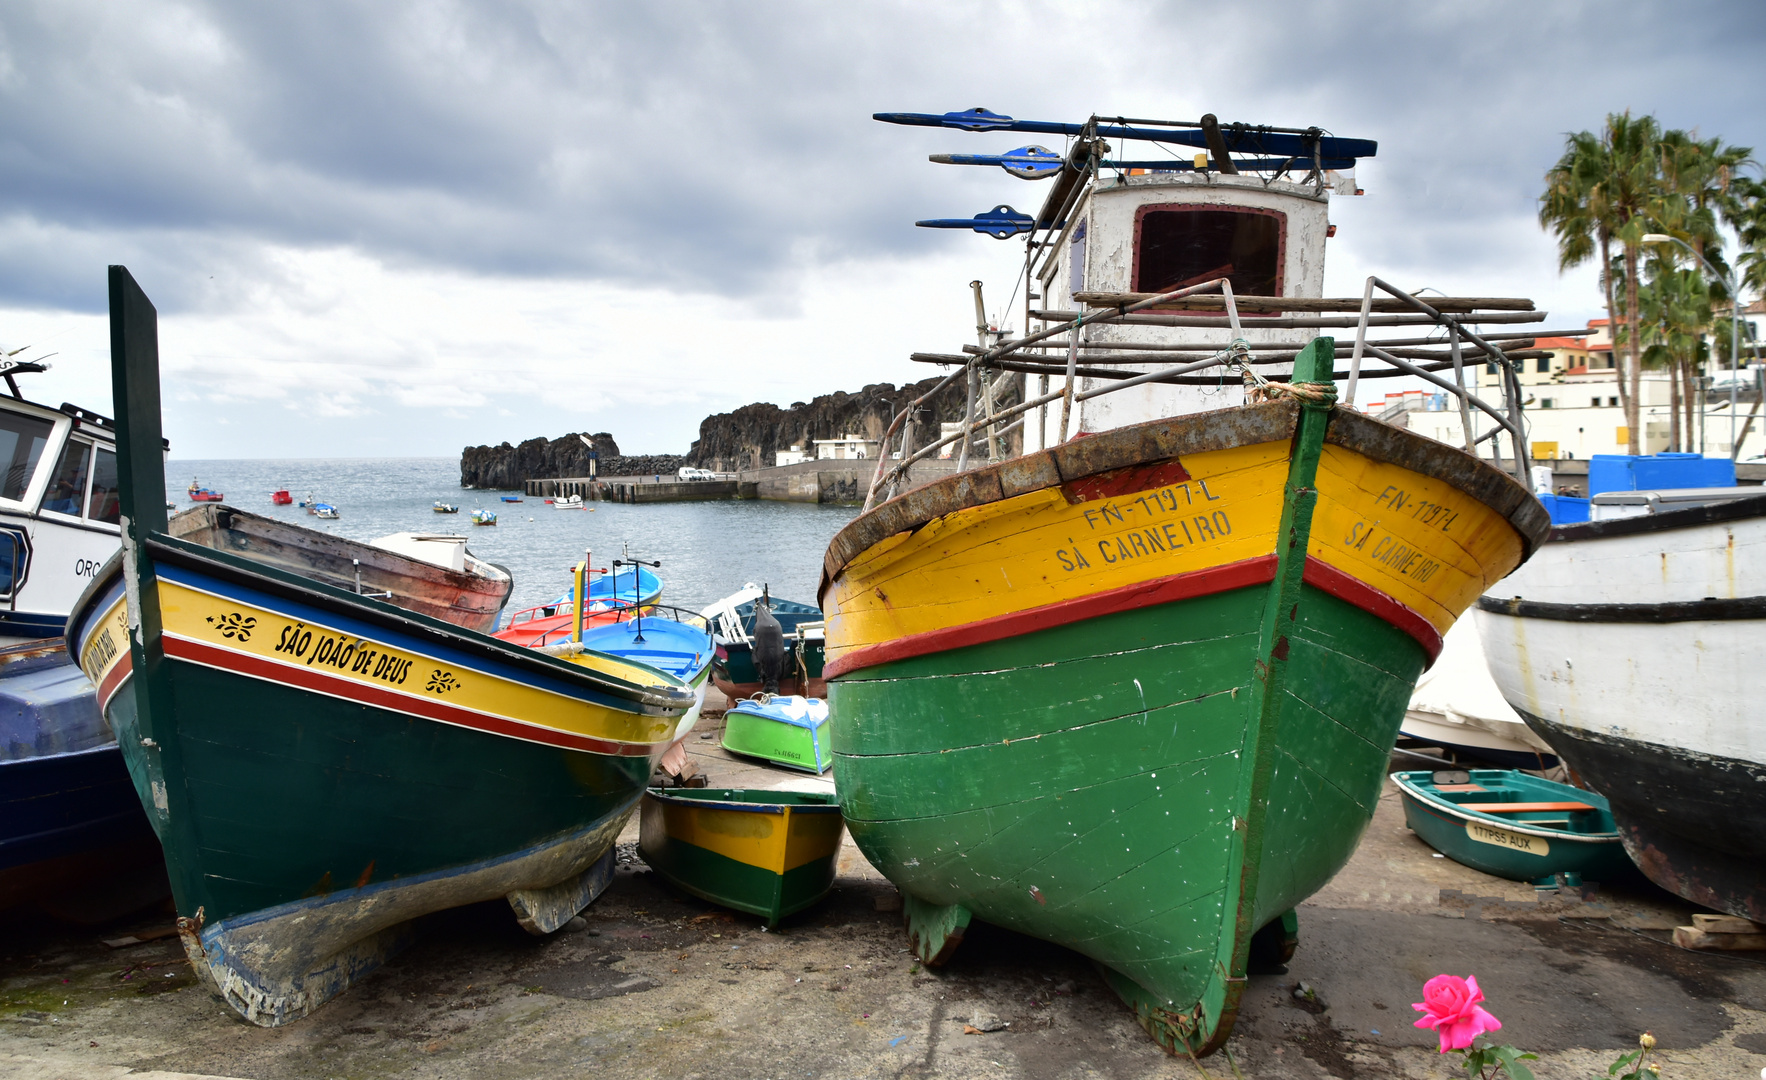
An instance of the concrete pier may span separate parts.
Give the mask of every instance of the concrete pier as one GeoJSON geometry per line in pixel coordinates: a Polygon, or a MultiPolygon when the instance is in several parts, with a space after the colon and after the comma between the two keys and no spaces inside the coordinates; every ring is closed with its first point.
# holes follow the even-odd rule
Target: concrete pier
{"type": "MultiPolygon", "coordinates": [[[[712,481],[679,481],[672,477],[626,476],[622,477],[529,479],[523,484],[526,496],[549,498],[581,494],[586,500],[634,503],[744,499],[814,503],[862,503],[876,469],[875,461],[824,459],[767,469],[747,470],[712,481]]],[[[955,461],[938,460],[918,463],[910,470],[908,487],[918,487],[954,473],[955,461]]]]}

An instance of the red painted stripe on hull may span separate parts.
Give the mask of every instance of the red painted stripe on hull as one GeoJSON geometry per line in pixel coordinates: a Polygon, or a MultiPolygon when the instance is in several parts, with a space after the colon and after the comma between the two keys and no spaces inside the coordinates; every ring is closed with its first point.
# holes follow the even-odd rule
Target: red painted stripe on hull
{"type": "Polygon", "coordinates": [[[166,634],[161,639],[166,654],[183,660],[394,711],[505,737],[604,755],[642,757],[666,748],[666,743],[648,744],[623,743],[558,731],[456,707],[441,702],[406,695],[301,667],[277,663],[203,643],[166,634]]]}
{"type": "Polygon", "coordinates": [[[1276,559],[1272,554],[1221,566],[1153,580],[1028,610],[914,635],[859,649],[828,662],[823,670],[826,679],[889,662],[1014,637],[1045,629],[1111,614],[1266,583],[1274,578],[1276,559]]]}
{"type": "MultiPolygon", "coordinates": [[[[823,677],[830,679],[864,668],[966,646],[990,642],[1121,611],[1181,600],[1269,582],[1273,578],[1275,556],[1263,557],[1161,579],[1025,611],[912,636],[857,650],[827,663],[823,677]]],[[[1304,582],[1378,617],[1414,638],[1424,649],[1431,666],[1442,650],[1442,635],[1417,612],[1384,593],[1309,555],[1303,573],[1304,582]]]]}
{"type": "Polygon", "coordinates": [[[132,653],[125,650],[116,665],[107,673],[97,688],[97,699],[101,714],[117,690],[132,672],[132,653]]]}
{"type": "Polygon", "coordinates": [[[1413,637],[1423,648],[1431,666],[1442,650],[1443,638],[1439,631],[1420,614],[1389,595],[1309,555],[1303,571],[1303,582],[1374,615],[1413,637]]]}

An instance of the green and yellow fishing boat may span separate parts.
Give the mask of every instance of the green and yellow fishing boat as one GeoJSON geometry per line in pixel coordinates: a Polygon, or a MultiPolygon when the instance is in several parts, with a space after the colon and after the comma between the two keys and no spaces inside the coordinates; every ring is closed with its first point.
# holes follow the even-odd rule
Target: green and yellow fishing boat
{"type": "MultiPolygon", "coordinates": [[[[1529,313],[1527,301],[1419,300],[1370,278],[1367,298],[1320,298],[1327,198],[1322,185],[1178,165],[1162,173],[1107,176],[1104,139],[1132,139],[1140,129],[1094,118],[1083,126],[1039,215],[976,220],[976,231],[1028,231],[1031,284],[1055,309],[1024,313],[1051,326],[1011,340],[990,333],[967,352],[919,356],[968,367],[966,423],[924,446],[908,445],[904,424],[932,395],[908,405],[886,432],[867,509],[831,541],[821,582],[837,790],[853,841],[900,890],[913,949],[927,963],[943,962],[975,917],[1091,956],[1155,1039],[1172,1053],[1210,1053],[1230,1034],[1256,935],[1291,938],[1293,909],[1347,862],[1371,817],[1412,688],[1457,616],[1545,539],[1548,515],[1520,482],[1468,453],[1336,405],[1338,344],[1317,327],[1356,325],[1348,394],[1368,357],[1441,385],[1496,419],[1512,447],[1514,418],[1422,365],[1457,366],[1462,341],[1512,369],[1512,360],[1471,330],[1481,306],[1529,313]],[[1442,334],[1440,348],[1400,354],[1366,333],[1368,326],[1423,326],[1442,334]],[[958,473],[890,496],[916,463],[955,445],[958,473]],[[1007,407],[992,392],[1015,371],[1025,373],[1007,407]]],[[[1016,123],[983,112],[883,119],[956,127],[1016,123]]],[[[1179,125],[1159,137],[1202,136],[1179,125]]]]}
{"type": "Polygon", "coordinates": [[[832,887],[842,832],[840,809],[833,795],[769,790],[679,788],[648,790],[643,803],[640,821],[640,849],[646,862],[662,876],[694,896],[766,919],[769,926],[818,902],[832,887]]]}
{"type": "Polygon", "coordinates": [[[612,878],[612,845],[695,695],[681,681],[644,665],[586,653],[567,662],[296,573],[169,535],[163,497],[155,311],[125,268],[110,268],[113,363],[124,545],[72,612],[67,633],[121,747],[134,787],[164,848],[184,949],[202,981],[248,1021],[272,1027],[306,1015],[383,961],[407,939],[410,919],[449,907],[505,897],[529,932],[550,933],[592,901],[612,878]]]}

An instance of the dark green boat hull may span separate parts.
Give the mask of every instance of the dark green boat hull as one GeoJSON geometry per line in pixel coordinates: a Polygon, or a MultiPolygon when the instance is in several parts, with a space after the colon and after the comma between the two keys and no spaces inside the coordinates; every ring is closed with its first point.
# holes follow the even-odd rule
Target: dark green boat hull
{"type": "MultiPolygon", "coordinates": [[[[904,890],[932,904],[960,905],[988,922],[1069,945],[1135,982],[1166,1009],[1200,999],[1215,968],[1217,942],[1230,935],[1229,858],[1246,825],[1231,809],[1245,777],[1245,739],[1265,586],[1116,614],[1010,639],[888,664],[838,678],[829,688],[841,732],[833,766],[849,830],[858,846],[904,890]],[[953,742],[951,723],[961,716],[962,738],[953,742]]],[[[1413,638],[1367,612],[1307,586],[1289,647],[1288,687],[1280,708],[1252,921],[1258,928],[1293,907],[1347,862],[1376,806],[1388,753],[1425,656],[1413,638]]]]}

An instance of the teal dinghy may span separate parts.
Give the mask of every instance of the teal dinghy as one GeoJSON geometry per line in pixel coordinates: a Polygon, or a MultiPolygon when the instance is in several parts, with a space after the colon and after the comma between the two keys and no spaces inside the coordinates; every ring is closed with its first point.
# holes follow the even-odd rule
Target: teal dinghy
{"type": "Polygon", "coordinates": [[[1612,880],[1632,872],[1606,799],[1599,794],[1512,770],[1399,771],[1390,777],[1401,793],[1408,826],[1426,843],[1454,861],[1495,876],[1542,885],[1553,885],[1561,874],[1565,884],[1612,880]]]}

